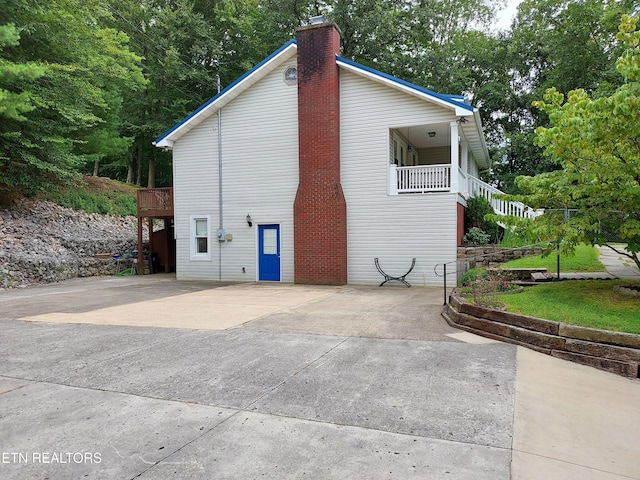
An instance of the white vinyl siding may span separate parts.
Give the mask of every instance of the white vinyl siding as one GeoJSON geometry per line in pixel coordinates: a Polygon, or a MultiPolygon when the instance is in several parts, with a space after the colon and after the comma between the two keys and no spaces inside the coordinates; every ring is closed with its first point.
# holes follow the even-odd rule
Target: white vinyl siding
{"type": "Polygon", "coordinates": [[[419,164],[424,165],[451,164],[451,150],[450,146],[441,146],[443,147],[425,148],[419,149],[419,164]]]}
{"type": "Polygon", "coordinates": [[[295,58],[276,69],[222,109],[223,228],[232,236],[232,241],[222,242],[211,240],[211,262],[198,262],[190,260],[189,219],[196,212],[204,212],[210,215],[212,233],[219,229],[218,166],[218,121],[215,113],[177,141],[174,146],[174,177],[177,278],[236,281],[257,281],[257,224],[281,224],[281,277],[284,282],[293,282],[293,205],[298,183],[297,86],[284,83],[283,73],[286,68],[296,65],[295,58]],[[246,219],[247,213],[252,217],[253,226],[249,227],[246,219]]]}
{"type": "Polygon", "coordinates": [[[469,153],[468,169],[468,173],[477,178],[479,178],[479,169],[477,163],[476,163],[472,153],[469,153]]]}
{"type": "MultiPolygon", "coordinates": [[[[297,63],[292,59],[277,68],[225,106],[222,111],[223,227],[233,240],[219,243],[215,236],[219,225],[218,190],[218,119],[215,113],[175,142],[174,149],[174,187],[177,278],[183,280],[257,281],[257,242],[258,225],[276,224],[280,226],[281,252],[281,278],[283,282],[294,282],[293,208],[298,182],[298,145],[297,86],[284,83],[283,71],[297,63]],[[192,259],[194,244],[193,219],[209,217],[209,258],[206,262],[192,259]],[[254,225],[250,228],[245,217],[250,214],[254,225]]],[[[450,122],[456,118],[452,110],[431,104],[341,69],[341,181],[347,203],[348,241],[348,282],[354,284],[379,284],[383,279],[374,266],[374,258],[378,257],[382,268],[392,275],[401,275],[410,267],[412,258],[417,257],[416,267],[407,279],[414,285],[442,285],[442,280],[433,274],[435,264],[456,261],[456,194],[446,193],[388,195],[389,156],[393,149],[392,129],[408,125],[450,122]]]]}
{"type": "MultiPolygon", "coordinates": [[[[444,262],[456,262],[456,193],[437,193],[388,196],[389,153],[394,148],[389,144],[394,140],[388,130],[404,125],[449,122],[456,119],[453,111],[421,101],[410,95],[393,90],[341,69],[341,180],[347,203],[348,227],[348,282],[358,284],[379,284],[383,279],[375,267],[374,260],[377,256],[384,271],[395,276],[403,274],[410,268],[412,258],[416,257],[416,266],[406,280],[415,285],[442,285],[442,279],[434,276],[434,266],[444,262]]],[[[456,264],[448,267],[453,272],[456,264]]]]}

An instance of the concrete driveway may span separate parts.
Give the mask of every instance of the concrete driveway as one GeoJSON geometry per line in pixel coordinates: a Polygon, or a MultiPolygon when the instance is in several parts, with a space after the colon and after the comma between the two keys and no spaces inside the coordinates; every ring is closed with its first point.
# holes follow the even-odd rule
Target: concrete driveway
{"type": "Polygon", "coordinates": [[[141,478],[158,479],[189,478],[246,479],[260,478],[369,479],[640,479],[640,449],[638,442],[640,383],[455,330],[440,317],[442,293],[439,289],[394,287],[330,287],[269,284],[229,284],[178,282],[171,276],[79,279],[45,287],[0,292],[0,478],[141,478]]]}

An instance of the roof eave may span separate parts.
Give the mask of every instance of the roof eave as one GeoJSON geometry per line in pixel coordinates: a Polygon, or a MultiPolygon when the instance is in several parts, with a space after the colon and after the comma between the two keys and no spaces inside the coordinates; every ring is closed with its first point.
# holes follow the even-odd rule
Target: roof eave
{"type": "Polygon", "coordinates": [[[485,156],[485,168],[490,168],[490,156],[486,142],[482,122],[478,108],[473,110],[475,111],[473,112],[476,125],[480,139],[481,139],[482,149],[485,156]]]}
{"type": "Polygon", "coordinates": [[[424,99],[431,101],[445,108],[454,110],[456,116],[467,116],[473,114],[475,109],[471,106],[449,97],[418,86],[392,76],[341,57],[336,58],[338,65],[357,74],[368,78],[380,83],[391,86],[397,89],[418,97],[424,99]]]}

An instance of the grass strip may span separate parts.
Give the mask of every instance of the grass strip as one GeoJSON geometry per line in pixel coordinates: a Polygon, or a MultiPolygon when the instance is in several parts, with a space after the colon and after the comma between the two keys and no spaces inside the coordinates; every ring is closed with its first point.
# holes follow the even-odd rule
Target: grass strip
{"type": "Polygon", "coordinates": [[[585,327],[640,334],[640,300],[614,291],[614,285],[640,285],[638,281],[582,280],[570,280],[550,283],[527,288],[524,292],[518,294],[501,296],[501,300],[507,305],[507,311],[585,327]]]}
{"type": "MultiPolygon", "coordinates": [[[[603,272],[607,270],[602,263],[598,260],[599,253],[598,249],[590,245],[578,245],[575,250],[575,256],[560,255],[560,266],[561,272],[603,272]]],[[[545,257],[539,256],[528,257],[515,260],[502,264],[506,268],[546,268],[548,272],[553,273],[557,271],[557,253],[554,252],[545,257]]]]}

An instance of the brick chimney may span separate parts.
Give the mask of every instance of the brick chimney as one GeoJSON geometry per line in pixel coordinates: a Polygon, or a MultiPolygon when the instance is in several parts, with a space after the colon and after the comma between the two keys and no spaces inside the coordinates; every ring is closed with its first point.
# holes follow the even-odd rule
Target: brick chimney
{"type": "Polygon", "coordinates": [[[295,282],[306,284],[342,285],[347,283],[347,228],[346,203],[340,181],[340,128],[339,75],[336,57],[340,52],[340,36],[338,28],[334,23],[325,22],[319,24],[301,27],[296,30],[297,46],[299,150],[299,184],[294,205],[295,282]]]}

